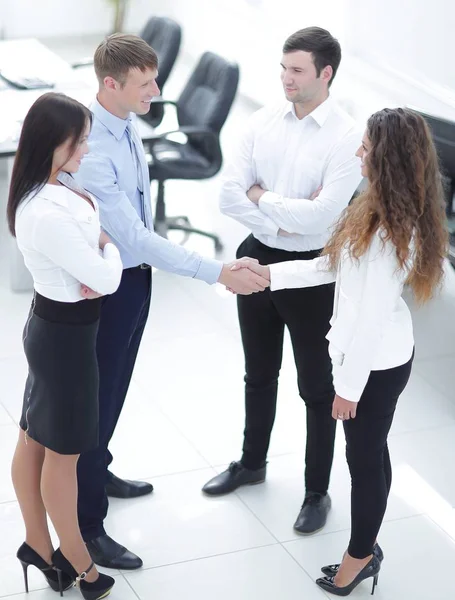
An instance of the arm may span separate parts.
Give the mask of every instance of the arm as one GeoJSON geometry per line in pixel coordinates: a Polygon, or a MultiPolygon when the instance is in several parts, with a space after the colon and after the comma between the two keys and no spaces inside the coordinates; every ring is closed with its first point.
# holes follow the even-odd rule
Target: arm
{"type": "Polygon", "coordinates": [[[258,205],[261,212],[269,217],[283,230],[289,233],[302,234],[314,234],[325,233],[333,224],[348,204],[353,194],[361,181],[359,159],[354,156],[360,142],[358,133],[351,133],[335,150],[330,158],[321,184],[322,190],[318,197],[313,200],[309,198],[286,198],[270,191],[266,191],[261,195],[258,205]]]}
{"type": "Polygon", "coordinates": [[[78,179],[86,189],[96,196],[99,202],[101,221],[103,229],[115,240],[133,256],[137,259],[138,264],[145,263],[170,272],[203,280],[210,284],[214,283],[219,279],[222,268],[221,262],[203,257],[163,238],[154,232],[147,229],[137,214],[125,192],[119,188],[113,163],[108,157],[98,155],[96,151],[96,144],[92,144],[93,150],[85,157],[80,169],[78,179]]]}
{"type": "Polygon", "coordinates": [[[92,248],[83,235],[78,225],[70,215],[58,215],[58,218],[41,218],[36,225],[34,232],[33,244],[35,248],[65,270],[77,280],[86,285],[96,292],[103,295],[115,293],[119,285],[123,268],[118,249],[111,243],[106,244],[101,257],[98,248],[92,248]]]}
{"type": "Polygon", "coordinates": [[[219,199],[220,209],[222,213],[236,220],[247,227],[255,234],[263,234],[277,237],[279,226],[248,199],[247,192],[256,182],[256,174],[252,158],[255,128],[258,117],[256,112],[233,154],[233,158],[225,170],[219,199]]]}
{"type": "Polygon", "coordinates": [[[270,269],[271,291],[286,289],[306,287],[312,287],[331,283],[336,280],[336,273],[327,269],[327,256],[320,257],[306,261],[299,260],[273,264],[269,266],[270,269]]]}
{"type": "MultiPolygon", "coordinates": [[[[337,395],[352,402],[358,402],[362,394],[371,372],[376,350],[379,344],[385,327],[402,293],[404,278],[404,271],[396,270],[398,266],[394,247],[389,243],[383,248],[378,233],[373,238],[369,251],[361,260],[368,260],[365,282],[362,295],[358,308],[354,334],[351,343],[345,353],[342,365],[334,370],[335,388],[337,395]]],[[[349,290],[345,290],[345,294],[349,294],[349,290]]]]}

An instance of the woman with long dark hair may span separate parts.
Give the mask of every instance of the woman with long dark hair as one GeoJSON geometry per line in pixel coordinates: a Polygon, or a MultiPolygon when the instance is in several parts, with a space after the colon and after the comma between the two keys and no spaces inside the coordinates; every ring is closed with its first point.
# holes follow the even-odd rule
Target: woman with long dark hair
{"type": "Polygon", "coordinates": [[[436,152],[428,126],[420,115],[409,109],[383,109],[370,117],[358,156],[362,159],[362,174],[368,178],[368,187],[344,212],[321,256],[313,260],[289,262],[262,267],[248,265],[265,277],[271,276],[271,290],[321,285],[336,280],[334,310],[328,337],[336,392],[331,416],[343,421],[346,440],[346,454],[352,481],[351,504],[351,539],[341,563],[322,567],[325,576],[316,581],[326,592],[345,597],[364,579],[373,577],[373,594],[383,558],[377,539],[386,509],[392,476],[387,440],[397,402],[409,379],[414,355],[414,343],[411,316],[408,308],[401,296],[405,285],[409,286],[419,303],[425,303],[431,298],[443,280],[443,264],[448,246],[444,196],[436,152]]]}
{"type": "Polygon", "coordinates": [[[16,553],[23,567],[25,584],[28,592],[27,568],[32,565],[41,570],[52,589],[61,593],[76,582],[85,600],[93,600],[107,596],[115,580],[97,572],[80,534],[77,516],[77,489],[76,466],[80,453],[96,448],[98,441],[98,369],[95,350],[101,295],[113,293],[119,285],[122,267],[118,250],[100,229],[98,205],[94,197],[76,185],[70,174],[77,171],[88,149],[87,140],[91,125],[91,112],[80,103],[62,94],[49,93],[40,97],[30,109],[24,122],[14,165],[7,209],[8,223],[34,281],[34,298],[23,336],[24,347],[29,369],[25,390],[19,437],[12,465],[12,478],[26,528],[26,540],[16,553]],[[54,552],[47,524],[48,514],[60,539],[60,548],[54,552]]]}

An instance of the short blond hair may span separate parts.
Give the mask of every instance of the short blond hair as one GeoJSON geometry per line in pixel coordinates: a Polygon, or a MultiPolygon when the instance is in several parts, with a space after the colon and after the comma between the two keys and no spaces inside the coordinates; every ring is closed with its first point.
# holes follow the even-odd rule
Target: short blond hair
{"type": "Polygon", "coordinates": [[[157,70],[158,64],[158,58],[156,53],[150,45],[138,36],[134,35],[116,33],[107,37],[100,43],[95,52],[94,59],[94,67],[96,75],[101,84],[106,76],[110,76],[123,85],[125,84],[128,74],[131,69],[139,69],[144,73],[148,68],[157,70]]]}

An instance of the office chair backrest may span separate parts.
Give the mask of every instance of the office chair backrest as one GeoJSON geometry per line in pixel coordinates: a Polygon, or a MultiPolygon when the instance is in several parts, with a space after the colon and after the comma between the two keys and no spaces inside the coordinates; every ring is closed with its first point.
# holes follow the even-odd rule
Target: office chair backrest
{"type": "Polygon", "coordinates": [[[179,52],[182,34],[180,25],[172,19],[164,17],[153,17],[148,20],[140,35],[156,52],[159,60],[157,83],[161,90],[165,85],[179,52]]]}
{"type": "Polygon", "coordinates": [[[239,78],[239,68],[237,64],[229,62],[223,58],[211,52],[204,53],[177,101],[178,118],[180,126],[197,126],[207,128],[215,132],[219,133],[225,122],[236,94],[239,78]]]}

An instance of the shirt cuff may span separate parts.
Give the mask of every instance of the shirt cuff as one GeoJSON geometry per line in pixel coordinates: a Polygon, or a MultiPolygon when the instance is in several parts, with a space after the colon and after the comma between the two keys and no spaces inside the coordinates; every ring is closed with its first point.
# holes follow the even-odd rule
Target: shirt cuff
{"type": "Polygon", "coordinates": [[[334,379],[334,386],[336,394],[342,398],[349,401],[353,402],[358,403],[363,393],[363,389],[360,390],[352,388],[346,385],[338,378],[336,372],[335,368],[333,373],[334,379]]]}
{"type": "Polygon", "coordinates": [[[278,194],[270,191],[266,191],[261,197],[258,202],[258,206],[261,211],[262,212],[272,218],[274,207],[277,201],[281,196],[278,194]]]}
{"type": "Polygon", "coordinates": [[[213,284],[217,282],[220,276],[223,266],[222,262],[214,259],[202,258],[197,271],[194,278],[204,281],[209,284],[213,284]]]}
{"type": "Polygon", "coordinates": [[[118,249],[117,246],[112,243],[106,243],[103,250],[103,255],[105,259],[115,259],[120,258],[120,254],[118,249]]]}
{"type": "Polygon", "coordinates": [[[264,219],[261,225],[261,234],[272,236],[276,239],[278,235],[279,228],[273,220],[272,216],[273,214],[273,205],[276,200],[280,197],[279,194],[274,193],[267,190],[261,197],[258,203],[258,207],[263,214],[268,218],[264,219]]]}
{"type": "Polygon", "coordinates": [[[285,270],[286,263],[277,263],[269,265],[271,282],[270,280],[270,290],[274,291],[288,288],[287,287],[287,282],[289,279],[289,275],[286,274],[285,270]]]}

